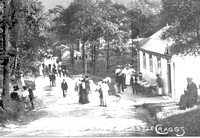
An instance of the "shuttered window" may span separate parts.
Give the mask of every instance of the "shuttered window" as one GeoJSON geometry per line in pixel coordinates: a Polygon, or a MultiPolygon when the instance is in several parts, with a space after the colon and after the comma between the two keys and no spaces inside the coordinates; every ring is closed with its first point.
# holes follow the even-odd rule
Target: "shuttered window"
{"type": "Polygon", "coordinates": [[[145,70],[146,68],[146,55],[143,51],[143,66],[145,70]]]}
{"type": "Polygon", "coordinates": [[[157,59],[158,72],[158,74],[160,74],[161,76],[162,72],[161,61],[161,58],[159,56],[157,59]]]}
{"type": "Polygon", "coordinates": [[[149,55],[149,61],[150,71],[153,72],[153,60],[152,55],[149,55]]]}

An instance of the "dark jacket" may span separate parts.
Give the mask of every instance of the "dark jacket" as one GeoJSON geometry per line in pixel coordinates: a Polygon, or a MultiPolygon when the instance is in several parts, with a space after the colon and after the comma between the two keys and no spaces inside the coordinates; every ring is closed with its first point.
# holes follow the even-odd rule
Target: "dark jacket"
{"type": "Polygon", "coordinates": [[[192,83],[187,85],[187,95],[191,98],[197,97],[196,98],[198,97],[197,88],[196,84],[192,82],[192,83]]]}
{"type": "Polygon", "coordinates": [[[34,99],[34,95],[32,89],[29,89],[28,92],[29,92],[29,96],[30,100],[34,99]]]}
{"type": "Polygon", "coordinates": [[[13,92],[10,94],[10,98],[13,100],[18,101],[20,100],[20,98],[17,92],[13,91],[15,92],[13,92]]]}
{"type": "Polygon", "coordinates": [[[157,77],[157,80],[156,81],[159,88],[162,88],[163,86],[163,82],[161,77],[157,77]]]}
{"type": "Polygon", "coordinates": [[[61,83],[61,87],[63,90],[67,90],[68,88],[67,82],[63,82],[61,83]]]}

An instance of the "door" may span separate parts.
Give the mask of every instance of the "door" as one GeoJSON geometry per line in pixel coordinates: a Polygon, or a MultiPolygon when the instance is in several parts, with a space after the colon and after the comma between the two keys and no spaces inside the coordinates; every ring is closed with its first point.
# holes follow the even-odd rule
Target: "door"
{"type": "Polygon", "coordinates": [[[169,61],[167,66],[168,70],[167,68],[168,76],[168,95],[172,95],[172,75],[171,64],[169,61]]]}

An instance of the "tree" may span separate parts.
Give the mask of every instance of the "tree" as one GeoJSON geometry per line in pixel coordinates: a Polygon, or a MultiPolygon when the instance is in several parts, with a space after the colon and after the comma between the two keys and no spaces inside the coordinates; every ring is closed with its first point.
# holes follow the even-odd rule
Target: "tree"
{"type": "Polygon", "coordinates": [[[13,70],[17,70],[16,64],[20,66],[20,62],[21,60],[21,65],[25,66],[21,66],[24,71],[28,69],[31,65],[30,61],[31,62],[35,60],[35,57],[38,46],[39,45],[43,42],[43,37],[41,34],[41,30],[43,26],[43,17],[41,16],[42,10],[42,8],[41,3],[35,0],[8,0],[10,1],[5,1],[3,2],[4,6],[4,10],[3,14],[4,14],[3,22],[5,34],[6,38],[3,45],[5,47],[4,52],[6,58],[4,66],[4,90],[3,94],[4,104],[6,107],[8,104],[9,94],[10,90],[9,89],[9,85],[10,77],[13,77],[13,70]],[[40,43],[33,43],[39,40],[41,40],[40,43]],[[18,62],[17,64],[17,60],[12,60],[13,58],[17,59],[18,57],[18,62]],[[15,64],[14,66],[12,65],[15,64]]]}
{"type": "Polygon", "coordinates": [[[131,50],[132,56],[131,64],[134,64],[134,58],[138,57],[137,56],[137,52],[135,49],[134,39],[137,39],[137,37],[144,38],[148,37],[154,33],[157,29],[159,20],[158,16],[160,12],[161,8],[161,2],[158,0],[134,0],[129,3],[129,10],[127,11],[127,15],[128,21],[127,25],[130,31],[129,32],[129,38],[133,39],[132,40],[132,45],[131,50]]]}
{"type": "Polygon", "coordinates": [[[172,54],[184,54],[182,55],[192,54],[196,55],[200,53],[199,47],[200,45],[200,2],[196,0],[175,0],[177,1],[169,0],[163,0],[163,9],[162,13],[163,17],[163,21],[164,23],[169,25],[167,29],[163,35],[163,39],[170,39],[173,41],[173,45],[171,47],[172,54]]]}
{"type": "Polygon", "coordinates": [[[106,55],[106,71],[109,67],[110,50],[110,46],[113,45],[116,49],[116,45],[122,45],[123,41],[122,40],[124,36],[125,33],[122,26],[123,26],[123,22],[124,18],[123,18],[125,14],[124,14],[126,9],[124,6],[116,5],[118,4],[114,5],[111,1],[107,1],[103,2],[100,2],[99,6],[103,14],[102,20],[103,20],[102,26],[103,32],[103,37],[107,44],[106,55]]]}
{"type": "Polygon", "coordinates": [[[61,41],[65,40],[66,44],[70,46],[71,60],[72,66],[74,65],[73,54],[74,48],[74,44],[78,42],[82,42],[82,51],[83,63],[83,67],[85,67],[85,71],[83,72],[87,73],[86,53],[85,51],[87,48],[87,43],[91,43],[99,38],[101,30],[100,26],[100,21],[99,12],[97,7],[95,3],[88,1],[89,2],[84,3],[86,2],[73,3],[67,8],[66,9],[61,7],[62,6],[58,6],[50,12],[53,13],[57,13],[58,16],[53,21],[57,23],[56,24],[54,28],[54,30],[56,30],[57,35],[60,36],[61,41]]]}
{"type": "Polygon", "coordinates": [[[43,14],[43,8],[41,4],[42,3],[35,0],[13,0],[11,1],[11,5],[13,12],[12,19],[12,23],[9,28],[10,28],[10,41],[11,45],[14,49],[18,49],[18,65],[22,67],[19,67],[24,70],[29,70],[27,69],[31,66],[30,62],[31,63],[36,60],[37,56],[37,51],[39,48],[44,46],[46,42],[46,37],[45,33],[46,29],[47,26],[46,21],[47,18],[45,14],[43,14]]]}
{"type": "Polygon", "coordinates": [[[75,4],[71,4],[68,8],[64,8],[61,6],[55,6],[57,7],[51,10],[50,11],[51,14],[55,14],[57,15],[54,20],[53,19],[54,24],[52,27],[52,29],[57,36],[59,37],[59,41],[61,41],[67,44],[67,45],[70,49],[71,63],[73,71],[74,73],[74,43],[81,38],[81,34],[79,29],[79,25],[78,18],[74,15],[82,9],[81,5],[75,4]]]}

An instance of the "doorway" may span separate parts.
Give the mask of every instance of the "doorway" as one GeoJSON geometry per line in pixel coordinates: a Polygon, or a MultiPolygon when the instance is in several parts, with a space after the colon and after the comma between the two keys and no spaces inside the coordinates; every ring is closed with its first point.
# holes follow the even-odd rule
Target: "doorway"
{"type": "Polygon", "coordinates": [[[172,95],[172,75],[171,64],[169,61],[167,66],[168,78],[168,95],[172,95]]]}

